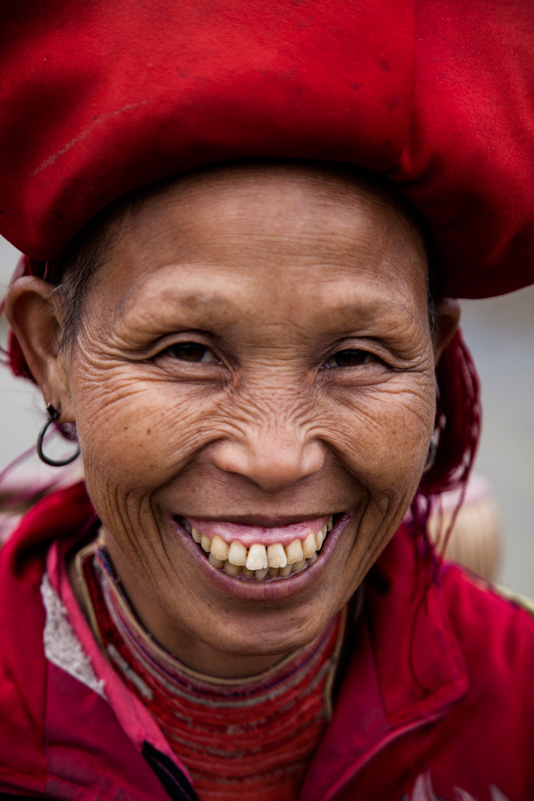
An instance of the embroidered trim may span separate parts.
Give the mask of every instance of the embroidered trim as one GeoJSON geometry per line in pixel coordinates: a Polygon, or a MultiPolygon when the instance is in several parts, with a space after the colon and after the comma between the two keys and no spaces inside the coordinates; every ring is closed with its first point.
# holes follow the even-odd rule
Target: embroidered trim
{"type": "Polygon", "coordinates": [[[97,679],[90,660],[84,650],[69,621],[67,611],[59,596],[53,587],[46,572],[43,576],[40,589],[44,607],[46,612],[46,621],[43,633],[44,652],[47,660],[66,672],[105,699],[104,680],[97,679]]]}
{"type": "MultiPolygon", "coordinates": [[[[410,796],[403,796],[402,801],[443,801],[443,799],[435,794],[432,785],[432,781],[430,775],[430,771],[419,776],[416,781],[410,796]]],[[[454,789],[454,801],[477,801],[470,793],[455,786],[454,789]]],[[[489,789],[490,793],[491,801],[508,801],[508,798],[496,787],[492,784],[489,789]]]]}

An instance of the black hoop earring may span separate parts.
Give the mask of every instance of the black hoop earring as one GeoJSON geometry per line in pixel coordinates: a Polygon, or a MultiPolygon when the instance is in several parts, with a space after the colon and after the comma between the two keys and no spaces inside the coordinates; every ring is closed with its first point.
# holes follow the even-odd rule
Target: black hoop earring
{"type": "Polygon", "coordinates": [[[36,448],[39,459],[43,462],[54,467],[60,467],[68,465],[76,459],[80,454],[79,446],[75,452],[65,459],[59,460],[55,460],[48,457],[43,450],[43,440],[50,425],[58,421],[61,415],[61,409],[56,409],[52,403],[47,403],[46,407],[49,417],[38,436],[36,448]]]}

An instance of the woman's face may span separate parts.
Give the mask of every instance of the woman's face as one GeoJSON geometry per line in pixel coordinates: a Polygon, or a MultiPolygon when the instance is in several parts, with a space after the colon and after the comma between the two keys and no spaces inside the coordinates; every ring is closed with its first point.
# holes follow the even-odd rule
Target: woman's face
{"type": "MultiPolygon", "coordinates": [[[[313,639],[352,595],[400,523],[415,492],[423,469],[434,422],[434,355],[428,317],[425,253],[417,232],[390,202],[333,172],[280,166],[225,169],[189,178],[135,204],[110,238],[108,266],[101,271],[84,304],[83,329],[67,357],[68,396],[61,399],[76,421],[89,493],[105,528],[109,548],[124,585],[141,618],[157,639],[191,666],[219,675],[249,674],[313,639]],[[299,572],[279,571],[276,577],[242,571],[236,577],[213,565],[187,529],[193,526],[210,538],[219,531],[221,540],[249,545],[280,544],[317,533],[331,515],[334,525],[316,558],[299,572]]],[[[259,565],[265,552],[284,562],[280,548],[269,551],[255,550],[259,565]]]]}

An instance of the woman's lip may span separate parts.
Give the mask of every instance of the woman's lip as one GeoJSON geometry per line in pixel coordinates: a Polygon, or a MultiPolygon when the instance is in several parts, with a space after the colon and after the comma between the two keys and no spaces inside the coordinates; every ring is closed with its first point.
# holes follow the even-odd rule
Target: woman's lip
{"type": "Polygon", "coordinates": [[[244,600],[281,600],[303,592],[318,579],[328,564],[331,555],[342,533],[353,518],[352,514],[344,514],[336,522],[325,541],[318,559],[311,565],[301,572],[282,579],[264,582],[245,581],[228,575],[220,569],[213,567],[178,519],[171,518],[173,526],[180,535],[181,540],[191,556],[194,562],[210,582],[227,595],[244,600]]]}
{"type": "Polygon", "coordinates": [[[223,518],[219,517],[193,514],[187,515],[175,516],[178,521],[183,518],[201,518],[206,521],[214,523],[230,523],[235,525],[248,526],[255,526],[269,528],[283,527],[324,517],[328,517],[335,513],[329,513],[327,514],[323,513],[275,517],[271,516],[260,516],[246,515],[228,516],[223,518]]]}
{"type": "Polygon", "coordinates": [[[330,521],[329,530],[332,526],[332,517],[323,516],[309,520],[300,520],[296,523],[270,527],[256,525],[245,525],[232,523],[228,521],[213,521],[188,517],[183,517],[180,521],[190,533],[196,531],[200,536],[204,535],[211,539],[218,537],[229,545],[236,539],[248,549],[255,543],[260,543],[266,546],[276,543],[280,543],[285,547],[298,538],[302,543],[309,534],[317,535],[330,521]]]}

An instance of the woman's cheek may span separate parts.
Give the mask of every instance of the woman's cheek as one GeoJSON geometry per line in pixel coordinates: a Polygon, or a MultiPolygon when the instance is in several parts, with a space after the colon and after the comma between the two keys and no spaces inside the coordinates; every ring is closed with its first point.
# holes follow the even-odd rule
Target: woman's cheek
{"type": "Polygon", "coordinates": [[[408,484],[416,487],[424,465],[434,424],[435,407],[434,380],[416,380],[413,387],[407,388],[398,385],[394,388],[381,389],[358,394],[350,403],[345,403],[330,412],[331,419],[336,421],[336,428],[332,430],[331,438],[338,450],[343,452],[345,461],[351,471],[362,483],[387,492],[391,492],[392,480],[399,486],[408,484]]]}
{"type": "Polygon", "coordinates": [[[94,387],[99,384],[93,381],[81,382],[73,396],[77,430],[86,472],[96,471],[132,491],[155,488],[173,477],[192,454],[201,449],[206,438],[205,420],[215,418],[213,405],[205,401],[201,403],[188,392],[177,393],[176,387],[169,388],[168,384],[158,385],[152,381],[144,383],[134,376],[128,379],[121,375],[114,382],[111,376],[101,383],[101,392],[95,392],[94,387]]]}

